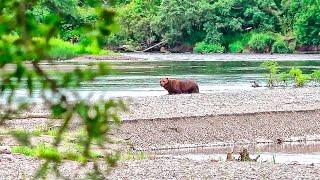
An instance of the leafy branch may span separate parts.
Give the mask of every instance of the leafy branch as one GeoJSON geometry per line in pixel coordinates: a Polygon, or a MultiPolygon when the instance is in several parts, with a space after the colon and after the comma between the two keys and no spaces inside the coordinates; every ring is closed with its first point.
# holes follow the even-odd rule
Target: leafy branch
{"type": "MultiPolygon", "coordinates": [[[[95,67],[84,69],[77,68],[69,72],[55,72],[51,74],[41,67],[41,62],[45,59],[49,59],[49,52],[51,48],[49,42],[56,34],[59,29],[58,23],[66,20],[67,16],[64,11],[60,11],[57,1],[53,0],[46,1],[48,6],[56,10],[57,14],[50,14],[45,21],[39,23],[30,11],[39,1],[35,0],[30,1],[26,0],[1,0],[0,5],[0,95],[6,100],[1,104],[0,121],[5,124],[5,121],[21,115],[25,111],[32,107],[28,102],[18,102],[15,98],[15,92],[25,84],[29,94],[25,99],[28,100],[33,94],[35,88],[39,89],[41,93],[41,97],[47,108],[50,109],[50,118],[59,119],[60,124],[53,143],[47,147],[50,151],[43,152],[39,157],[45,160],[35,177],[46,177],[48,170],[53,170],[57,176],[61,176],[58,168],[65,154],[61,154],[59,149],[66,133],[70,131],[74,121],[81,122],[76,128],[83,128],[85,133],[81,141],[76,142],[82,149],[77,156],[81,156],[82,162],[85,166],[90,160],[94,163],[91,175],[97,178],[103,174],[99,168],[98,164],[102,159],[92,155],[92,145],[95,144],[102,150],[105,164],[111,167],[116,165],[118,157],[118,152],[106,148],[106,144],[112,143],[108,134],[114,126],[120,125],[121,121],[118,112],[127,110],[122,100],[112,99],[103,102],[103,100],[91,103],[87,100],[81,99],[77,93],[73,91],[73,98],[69,97],[68,92],[72,92],[71,88],[79,87],[82,81],[91,81],[100,76],[108,75],[112,72],[106,63],[100,63],[95,67]]],[[[103,6],[104,2],[96,1],[91,6],[95,9],[98,17],[95,23],[90,25],[86,25],[84,33],[90,40],[85,42],[82,46],[90,46],[99,49],[103,44],[102,38],[110,34],[110,27],[113,23],[114,13],[103,6]]],[[[34,148],[29,140],[31,134],[11,133],[15,138],[23,144],[34,148]]]]}

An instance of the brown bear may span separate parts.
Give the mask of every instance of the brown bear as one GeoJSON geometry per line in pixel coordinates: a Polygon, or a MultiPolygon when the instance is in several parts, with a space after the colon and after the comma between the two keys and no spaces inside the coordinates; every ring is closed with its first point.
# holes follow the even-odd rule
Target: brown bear
{"type": "Polygon", "coordinates": [[[168,92],[170,94],[174,94],[191,93],[199,93],[199,89],[198,85],[195,81],[191,80],[182,80],[165,78],[161,78],[160,81],[160,85],[165,88],[168,92]]]}

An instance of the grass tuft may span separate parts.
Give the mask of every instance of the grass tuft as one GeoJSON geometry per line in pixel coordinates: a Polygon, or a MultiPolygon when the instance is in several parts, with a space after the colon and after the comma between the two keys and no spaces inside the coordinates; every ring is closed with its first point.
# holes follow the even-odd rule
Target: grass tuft
{"type": "MultiPolygon", "coordinates": [[[[39,157],[53,160],[54,161],[61,161],[62,159],[75,161],[82,162],[86,162],[87,160],[88,159],[81,154],[82,151],[80,151],[75,148],[70,148],[67,150],[61,151],[56,148],[46,144],[42,143],[35,147],[23,146],[15,146],[11,147],[11,151],[14,153],[22,154],[26,156],[37,157],[39,157]]],[[[101,153],[97,152],[91,152],[90,154],[90,158],[94,158],[95,159],[99,157],[102,157],[101,153]]]]}

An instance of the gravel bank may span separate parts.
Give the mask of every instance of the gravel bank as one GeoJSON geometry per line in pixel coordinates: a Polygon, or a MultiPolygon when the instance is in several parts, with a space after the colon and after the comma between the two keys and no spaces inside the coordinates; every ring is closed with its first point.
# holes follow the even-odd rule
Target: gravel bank
{"type": "Polygon", "coordinates": [[[137,161],[133,161],[121,164],[118,169],[117,169],[111,174],[110,179],[125,179],[134,177],[134,179],[319,179],[318,173],[320,168],[318,167],[307,165],[295,165],[273,164],[268,163],[230,162],[222,162],[200,161],[181,159],[172,159],[160,158],[160,159],[137,161]]]}
{"type": "Polygon", "coordinates": [[[118,138],[129,139],[133,146],[137,149],[141,149],[150,150],[154,149],[188,147],[195,144],[200,145],[223,143],[245,143],[276,142],[276,139],[291,140],[288,138],[297,137],[302,137],[303,140],[319,140],[320,130],[320,110],[313,111],[285,112],[277,112],[259,113],[235,115],[219,115],[203,117],[191,117],[166,119],[148,120],[129,121],[124,123],[121,127],[115,134],[118,138]]]}
{"type": "MultiPolygon", "coordinates": [[[[122,120],[133,120],[154,119],[163,118],[186,117],[195,117],[212,115],[231,114],[256,113],[259,112],[286,111],[313,110],[320,109],[320,87],[306,87],[304,88],[276,88],[272,89],[262,88],[258,88],[254,90],[245,90],[225,92],[204,93],[194,94],[170,95],[139,97],[122,97],[126,102],[129,112],[121,114],[122,120]]],[[[35,104],[32,109],[24,115],[24,119],[37,118],[39,119],[48,117],[49,113],[45,106],[39,104],[35,104]]]]}
{"type": "Polygon", "coordinates": [[[218,92],[210,94],[200,94],[166,95],[162,96],[144,97],[131,98],[131,102],[127,104],[131,111],[123,116],[123,120],[130,120],[153,119],[161,118],[184,117],[189,117],[224,114],[237,114],[261,112],[280,111],[314,110],[320,108],[320,88],[307,87],[309,88],[281,88],[269,89],[259,88],[254,91],[246,91],[218,92]]]}
{"type": "MultiPolygon", "coordinates": [[[[197,145],[221,143],[255,143],[263,141],[272,141],[294,137],[301,137],[307,139],[314,139],[320,132],[320,106],[319,88],[289,88],[283,89],[278,88],[274,89],[259,89],[255,91],[219,92],[211,94],[171,95],[148,97],[126,98],[129,102],[130,113],[122,116],[126,120],[120,129],[113,131],[115,138],[128,139],[135,149],[143,149],[148,150],[160,148],[183,147],[190,145],[197,145]]],[[[111,174],[110,179],[123,179],[127,178],[142,179],[177,179],[196,178],[235,179],[298,179],[303,178],[318,179],[319,166],[274,164],[266,163],[213,162],[205,160],[198,161],[187,159],[165,158],[156,158],[139,161],[131,161],[121,162],[116,170],[111,174]]],[[[17,155],[0,155],[0,179],[20,179],[32,177],[38,166],[40,161],[36,159],[17,155]]],[[[62,174],[71,179],[80,179],[85,177],[85,171],[91,168],[85,167],[79,168],[79,164],[72,162],[68,162],[60,167],[62,174]]],[[[9,125],[25,129],[34,128],[40,125],[45,125],[45,118],[33,118],[31,122],[27,119],[10,121],[9,125]]],[[[40,117],[45,111],[42,106],[41,110],[34,109],[29,115],[35,114],[40,117]]]]}
{"type": "Polygon", "coordinates": [[[293,61],[320,60],[320,55],[318,54],[262,54],[202,54],[180,53],[177,54],[173,53],[169,54],[157,53],[124,53],[123,56],[132,58],[141,59],[145,59],[150,61],[154,60],[165,61],[201,61],[263,61],[267,60],[286,61],[288,60],[293,61]]]}
{"type": "MultiPolygon", "coordinates": [[[[0,179],[3,180],[7,180],[28,179],[32,179],[37,171],[41,164],[41,161],[35,158],[14,154],[0,154],[0,179]]],[[[84,179],[88,168],[90,165],[87,167],[81,167],[81,164],[74,162],[69,161],[64,163],[59,167],[61,174],[69,179],[84,179]]],[[[48,179],[57,179],[52,174],[48,176],[48,179]]]]}
{"type": "MultiPolygon", "coordinates": [[[[320,171],[320,167],[309,165],[297,165],[275,164],[267,163],[237,162],[225,162],[221,161],[217,162],[207,161],[199,161],[183,159],[167,158],[157,158],[144,160],[120,162],[118,166],[111,173],[107,179],[189,179],[197,178],[224,179],[319,179],[318,172],[320,171]]],[[[35,173],[40,164],[40,161],[34,158],[17,155],[0,155],[0,179],[12,180],[21,179],[31,179],[35,173]]],[[[59,168],[62,175],[68,179],[86,179],[86,173],[92,168],[91,165],[82,168],[79,163],[71,162],[64,162],[59,168]]],[[[55,179],[53,175],[47,179],[55,179]]]]}

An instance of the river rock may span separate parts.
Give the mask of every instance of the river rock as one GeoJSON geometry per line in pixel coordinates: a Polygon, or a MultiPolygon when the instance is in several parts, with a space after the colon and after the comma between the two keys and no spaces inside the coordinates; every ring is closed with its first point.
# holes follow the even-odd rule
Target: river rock
{"type": "Polygon", "coordinates": [[[160,52],[163,53],[170,53],[166,48],[162,46],[160,49],[160,52]]]}
{"type": "Polygon", "coordinates": [[[0,146],[0,154],[11,154],[10,147],[8,146],[0,146]]]}

